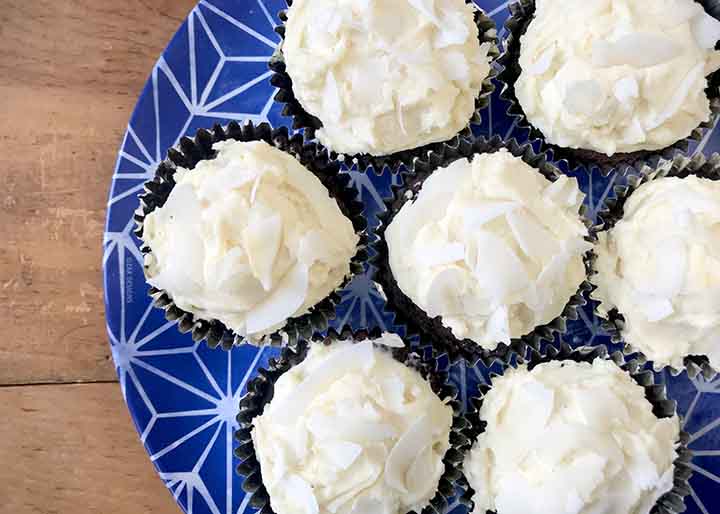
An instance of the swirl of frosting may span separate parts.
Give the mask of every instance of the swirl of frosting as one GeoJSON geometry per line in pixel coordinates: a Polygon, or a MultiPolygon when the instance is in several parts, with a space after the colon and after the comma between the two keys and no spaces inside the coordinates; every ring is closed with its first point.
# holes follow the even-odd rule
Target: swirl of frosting
{"type": "Polygon", "coordinates": [[[448,448],[453,412],[434,392],[418,372],[395,360],[387,351],[374,347],[373,343],[395,347],[404,345],[398,336],[385,333],[379,340],[362,342],[338,341],[330,345],[312,344],[306,359],[281,376],[275,384],[273,399],[253,422],[252,437],[260,465],[263,482],[269,494],[271,507],[278,514],[404,514],[410,511],[420,512],[434,495],[445,467],[442,461],[448,448]]]}
{"type": "Polygon", "coordinates": [[[350,262],[359,240],[349,219],[344,216],[319,179],[290,155],[263,142],[223,141],[214,144],[217,158],[200,161],[193,170],[179,168],[174,176],[176,183],[165,204],[147,215],[144,222],[143,239],[152,251],[146,257],[146,277],[151,285],[168,292],[177,306],[204,319],[217,319],[236,332],[253,340],[280,328],[288,318],[303,314],[337,288],[350,272],[350,262]]]}
{"type": "Polygon", "coordinates": [[[493,380],[493,386],[484,399],[479,416],[488,424],[470,452],[463,469],[475,493],[475,514],[494,511],[500,514],[596,514],[602,512],[618,514],[648,514],[661,496],[673,488],[673,475],[680,429],[678,417],[657,418],[643,388],[610,360],[597,359],[593,362],[554,361],[536,366],[530,372],[524,365],[493,380]]]}
{"type": "Polygon", "coordinates": [[[451,329],[455,337],[471,339],[484,348],[495,349],[498,343],[522,336],[559,316],[586,276],[582,255],[592,246],[583,239],[589,233],[578,215],[584,196],[573,179],[563,175],[551,183],[533,168],[504,149],[495,153],[476,155],[472,161],[461,159],[434,172],[424,182],[417,198],[404,204],[386,230],[390,267],[400,289],[432,318],[441,315],[443,324],[451,329]]]}
{"type": "Polygon", "coordinates": [[[294,93],[305,110],[320,119],[324,126],[315,134],[322,143],[339,153],[384,155],[451,138],[467,126],[474,111],[476,98],[490,70],[488,55],[489,43],[480,44],[473,15],[474,7],[461,0],[295,0],[289,8],[283,50],[294,93]]]}
{"type": "Polygon", "coordinates": [[[631,194],[624,205],[624,217],[608,232],[600,234],[595,282],[599,286],[594,295],[603,302],[599,309],[604,313],[616,307],[625,319],[623,334],[625,340],[657,364],[683,368],[683,357],[690,355],[707,355],[713,368],[720,369],[720,182],[692,176],[683,179],[675,177],[659,178],[644,184],[631,194]]]}
{"type": "Polygon", "coordinates": [[[713,50],[720,36],[720,22],[706,13],[701,5],[693,0],[591,0],[579,2],[556,0],[537,0],[535,16],[521,40],[520,64],[522,72],[515,85],[516,95],[529,121],[542,132],[549,142],[565,147],[591,150],[611,156],[616,153],[661,149],[689,136],[694,129],[710,118],[710,103],[705,91],[707,84],[706,76],[720,68],[720,53],[713,50]]]}

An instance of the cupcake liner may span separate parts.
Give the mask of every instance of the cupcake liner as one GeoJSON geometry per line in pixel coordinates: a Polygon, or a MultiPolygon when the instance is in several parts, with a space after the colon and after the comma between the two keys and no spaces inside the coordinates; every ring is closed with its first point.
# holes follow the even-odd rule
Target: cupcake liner
{"type": "MultiPolygon", "coordinates": [[[[246,395],[241,399],[237,420],[240,427],[235,434],[236,441],[235,456],[242,461],[237,468],[237,473],[244,478],[242,488],[250,497],[249,504],[264,514],[273,514],[269,494],[263,484],[260,466],[251,436],[254,418],[262,414],[266,406],[273,398],[274,384],[280,376],[304,360],[311,344],[330,344],[338,340],[351,339],[356,342],[379,338],[382,334],[380,329],[353,331],[348,325],[340,330],[331,329],[325,338],[314,338],[312,342],[303,340],[295,347],[285,347],[278,358],[270,361],[267,369],[259,369],[257,377],[249,382],[246,395]]],[[[463,414],[456,387],[450,382],[446,371],[440,369],[437,353],[430,347],[415,349],[411,348],[405,336],[405,348],[386,348],[396,360],[418,371],[430,385],[435,394],[453,408],[453,421],[450,436],[450,446],[443,459],[445,470],[439,481],[437,492],[420,514],[442,514],[446,513],[453,497],[460,491],[461,499],[466,496],[460,469],[465,452],[469,450],[471,442],[466,436],[468,429],[467,420],[463,414]]]]}
{"type": "MultiPolygon", "coordinates": [[[[542,142],[543,149],[552,150],[553,160],[566,162],[571,171],[583,166],[589,169],[596,166],[605,176],[614,170],[622,170],[644,164],[656,166],[663,160],[672,159],[675,155],[687,153],[691,141],[700,143],[705,132],[713,127],[720,116],[720,72],[709,75],[706,93],[710,100],[711,115],[709,120],[700,124],[689,136],[665,148],[657,150],[645,150],[626,153],[620,153],[610,156],[591,150],[566,148],[547,142],[542,132],[529,122],[515,92],[515,84],[521,73],[519,62],[521,36],[525,34],[530,23],[533,19],[536,7],[535,0],[519,0],[509,6],[510,15],[505,24],[507,35],[503,53],[497,61],[503,67],[497,78],[505,85],[500,97],[509,102],[508,114],[515,118],[517,126],[530,132],[529,139],[542,142]]],[[[711,0],[695,0],[703,6],[707,12],[716,16],[717,7],[711,7],[711,0]]]]}
{"type": "MultiPolygon", "coordinates": [[[[232,121],[226,128],[216,124],[212,130],[199,129],[194,139],[183,137],[177,147],[168,150],[168,158],[158,166],[155,177],[145,184],[144,191],[140,196],[140,205],[134,216],[136,224],[135,234],[142,242],[144,218],[155,209],[163,206],[175,184],[174,175],[178,167],[193,169],[199,161],[215,158],[216,154],[212,148],[214,143],[230,139],[241,141],[263,141],[291,155],[316,176],[328,190],[331,197],[335,198],[342,213],[351,220],[355,231],[360,237],[356,253],[350,261],[350,273],[338,287],[306,313],[288,320],[283,327],[265,336],[252,344],[277,346],[297,344],[298,339],[325,331],[329,323],[335,316],[335,307],[340,301],[339,292],[357,275],[362,274],[368,257],[366,247],[368,243],[367,223],[363,215],[363,204],[356,199],[357,193],[351,184],[349,175],[339,173],[339,165],[318,154],[313,143],[304,143],[301,135],[289,136],[287,128],[272,129],[266,122],[256,125],[249,122],[242,125],[232,121]]],[[[164,310],[166,318],[171,321],[178,320],[178,329],[183,333],[191,332],[194,341],[205,340],[210,348],[221,347],[226,350],[248,341],[218,320],[202,319],[178,307],[167,291],[151,287],[149,292],[155,306],[164,310]]],[[[151,254],[151,249],[144,243],[140,250],[145,254],[151,254]]]]}
{"type": "MultiPolygon", "coordinates": [[[[457,146],[444,145],[441,151],[429,153],[427,160],[415,160],[412,170],[403,175],[405,185],[394,189],[393,198],[386,201],[386,211],[379,215],[380,222],[376,232],[379,238],[371,244],[375,254],[370,261],[377,268],[374,279],[386,297],[388,305],[399,317],[399,322],[417,331],[430,334],[438,348],[446,352],[453,362],[463,358],[472,364],[479,359],[486,363],[496,358],[504,359],[512,351],[522,353],[527,345],[539,350],[543,343],[553,343],[557,336],[566,332],[568,320],[578,320],[578,310],[587,304],[585,294],[591,287],[587,279],[580,284],[576,293],[571,297],[560,315],[549,323],[537,327],[527,335],[512,340],[509,345],[502,343],[494,350],[484,349],[469,339],[457,339],[448,327],[444,326],[440,317],[431,318],[403,292],[394,277],[390,268],[388,247],[384,235],[386,229],[396,214],[409,199],[406,193],[410,191],[417,193],[424,182],[436,169],[447,166],[453,161],[482,153],[493,153],[503,148],[534,168],[550,181],[555,180],[563,174],[549,162],[545,154],[535,152],[530,144],[521,145],[514,139],[504,142],[498,135],[490,139],[478,138],[473,140],[461,139],[457,146]]],[[[587,208],[583,206],[579,215],[591,233],[586,239],[591,242],[596,241],[591,222],[587,216],[587,208]]],[[[584,258],[587,277],[592,273],[592,253],[588,252],[584,258]]]]}
{"type": "MultiPolygon", "coordinates": [[[[644,362],[636,359],[627,360],[621,352],[609,353],[607,347],[603,345],[574,348],[564,342],[560,347],[548,347],[545,353],[540,353],[531,348],[526,353],[515,353],[501,369],[499,373],[489,372],[490,382],[495,378],[502,375],[510,368],[515,368],[525,363],[530,370],[540,364],[559,360],[591,363],[597,358],[613,361],[617,366],[630,375],[633,380],[645,390],[645,397],[652,406],[654,415],[659,418],[668,418],[676,414],[676,402],[667,398],[665,385],[656,383],[654,372],[644,368],[644,362]]],[[[692,473],[690,464],[694,453],[688,448],[690,435],[681,430],[677,444],[677,456],[674,462],[673,488],[662,496],[651,510],[652,514],[679,514],[685,511],[684,498],[690,494],[689,480],[692,473]]],[[[468,428],[464,434],[474,445],[478,437],[486,430],[486,422],[481,419],[480,412],[485,396],[492,388],[492,383],[481,385],[478,389],[478,394],[470,398],[470,408],[466,415],[468,428]]],[[[468,483],[468,499],[470,503],[469,512],[473,510],[472,496],[474,492],[468,483]]]]}
{"type": "MultiPolygon", "coordinates": [[[[372,167],[379,174],[384,167],[388,166],[395,173],[401,164],[410,165],[415,158],[423,158],[431,151],[438,151],[444,143],[452,143],[460,137],[472,136],[470,124],[480,124],[482,119],[481,112],[489,105],[491,96],[495,89],[494,81],[499,71],[491,64],[489,75],[485,78],[475,103],[475,110],[466,127],[457,135],[447,141],[427,144],[413,149],[404,150],[387,155],[377,156],[365,153],[357,154],[340,154],[318,143],[318,151],[329,156],[330,160],[338,160],[349,166],[356,162],[360,170],[372,167]]],[[[303,108],[293,91],[291,78],[287,72],[281,43],[269,63],[269,67],[274,73],[270,80],[272,85],[279,89],[274,100],[284,104],[282,114],[293,118],[292,129],[303,129],[307,140],[315,139],[315,131],[322,127],[322,122],[303,108]]],[[[479,30],[478,38],[481,44],[487,42],[492,45],[488,54],[494,62],[500,55],[495,22],[483,11],[477,8],[474,15],[475,22],[479,30]]],[[[276,27],[275,31],[285,40],[285,23],[287,19],[287,10],[278,13],[283,25],[276,27]]],[[[289,8],[294,0],[286,0],[289,8]]],[[[468,4],[473,4],[473,0],[465,0],[468,4]]]]}
{"type": "MultiPolygon", "coordinates": [[[[656,167],[641,165],[635,169],[633,174],[628,175],[626,184],[615,186],[598,211],[598,224],[595,228],[596,232],[611,230],[624,217],[624,207],[627,200],[640,186],[658,178],[669,177],[685,178],[692,175],[712,180],[720,180],[720,155],[716,153],[708,158],[699,152],[691,157],[680,155],[669,161],[665,161],[656,167]]],[[[611,309],[606,317],[600,316],[595,308],[596,314],[604,320],[600,326],[611,338],[612,343],[623,343],[626,355],[638,353],[638,358],[647,361],[648,357],[624,341],[622,333],[625,325],[625,319],[617,308],[611,309]]],[[[717,375],[717,371],[712,368],[706,356],[692,355],[684,358],[684,364],[690,378],[695,378],[700,374],[709,381],[717,375]]],[[[654,369],[658,371],[667,368],[674,377],[680,374],[685,370],[653,362],[654,369]]],[[[592,285],[589,298],[600,304],[600,300],[594,297],[594,293],[597,288],[591,275],[590,281],[592,285]]],[[[593,262],[597,256],[593,254],[592,258],[593,262]]]]}

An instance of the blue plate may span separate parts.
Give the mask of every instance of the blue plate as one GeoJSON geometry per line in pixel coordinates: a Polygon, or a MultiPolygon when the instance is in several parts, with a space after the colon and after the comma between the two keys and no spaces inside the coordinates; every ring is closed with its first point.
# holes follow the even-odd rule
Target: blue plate
{"type": "MultiPolygon", "coordinates": [[[[107,329],[122,391],[141,439],[160,476],[179,505],[188,513],[241,514],[250,509],[234,469],[238,463],[232,454],[237,406],[247,381],[277,351],[243,346],[230,352],[214,351],[182,334],[150,303],[132,217],[144,181],[151,178],[159,161],[181,136],[194,134],[197,129],[232,120],[269,121],[273,126],[290,125],[291,120],[281,115],[282,106],[272,100],[276,90],[270,85],[267,63],[280,39],[272,30],[279,22],[277,13],[285,7],[285,0],[203,0],[194,8],[159,59],[137,103],[120,150],[109,199],[103,258],[107,329]]],[[[657,378],[667,383],[670,397],[678,401],[680,413],[685,416],[685,430],[693,434],[690,446],[696,453],[691,495],[686,501],[691,514],[719,512],[720,481],[720,378],[710,382],[662,373],[657,378]]],[[[393,317],[384,311],[384,302],[364,276],[349,285],[338,310],[338,325],[348,320],[355,326],[379,326],[392,330],[393,317]]],[[[394,180],[386,173],[378,177],[350,170],[371,224],[394,180]]],[[[522,141],[527,135],[517,130],[504,114],[506,106],[496,93],[483,125],[475,128],[478,134],[512,136],[522,141]]],[[[577,322],[571,322],[567,341],[575,345],[609,343],[597,320],[588,309],[577,322]]],[[[595,212],[617,179],[583,171],[577,175],[591,211],[595,212]]],[[[451,371],[464,397],[484,378],[479,370],[457,365],[451,371]]],[[[477,3],[493,16],[500,28],[505,21],[508,1],[481,0],[477,3]]],[[[720,149],[720,138],[713,130],[693,151],[713,152],[720,149]]],[[[457,514],[465,514],[465,508],[456,504],[452,510],[457,514]]]]}

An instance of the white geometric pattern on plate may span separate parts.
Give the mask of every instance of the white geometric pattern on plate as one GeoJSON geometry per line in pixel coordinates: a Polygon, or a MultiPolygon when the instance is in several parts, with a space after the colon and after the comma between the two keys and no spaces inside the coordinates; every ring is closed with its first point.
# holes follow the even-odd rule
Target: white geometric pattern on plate
{"type": "MultiPolygon", "coordinates": [[[[108,334],[122,390],[141,438],[163,481],[186,513],[240,514],[249,508],[234,469],[237,463],[232,454],[237,405],[246,383],[258,367],[264,366],[277,351],[242,347],[229,352],[210,350],[178,332],[159,310],[151,307],[143,274],[139,244],[132,232],[137,196],[168,148],[197,129],[232,120],[267,121],[276,126],[292,123],[281,115],[282,106],[272,100],[276,90],[269,84],[268,60],[280,39],[273,30],[285,0],[203,0],[195,7],[156,64],[135,109],[120,150],[110,194],[103,258],[108,334]]],[[[670,397],[679,401],[696,454],[688,512],[709,514],[720,491],[720,378],[710,383],[662,373],[658,377],[667,383],[670,397]]],[[[349,321],[356,327],[367,325],[393,329],[393,316],[384,311],[384,304],[367,277],[359,277],[345,290],[336,323],[349,321]]],[[[350,171],[372,225],[394,178],[385,173],[379,176],[350,171]]],[[[475,127],[477,134],[525,138],[504,114],[504,104],[496,94],[481,127],[475,127]]],[[[616,178],[581,171],[577,176],[588,197],[588,206],[593,214],[611,191],[616,178]]],[[[609,342],[588,308],[579,321],[570,323],[567,341],[574,344],[609,342]]],[[[486,380],[479,369],[456,365],[450,370],[464,401],[479,381],[486,380]]],[[[487,0],[478,2],[501,26],[507,16],[507,1],[487,0]]],[[[720,148],[720,138],[711,130],[694,151],[712,152],[720,148]]],[[[451,510],[464,513],[465,509],[456,504],[451,510]]]]}

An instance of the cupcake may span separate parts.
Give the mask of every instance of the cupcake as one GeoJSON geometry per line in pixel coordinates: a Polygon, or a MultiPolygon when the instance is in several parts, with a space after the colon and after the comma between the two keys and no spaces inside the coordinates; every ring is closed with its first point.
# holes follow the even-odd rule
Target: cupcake
{"type": "Polygon", "coordinates": [[[325,344],[313,343],[301,346],[297,355],[289,348],[270,371],[249,386],[250,393],[241,403],[238,457],[245,460],[238,470],[247,477],[243,488],[251,492],[256,508],[268,507],[276,514],[332,513],[337,514],[364,513],[404,514],[411,511],[419,512],[431,503],[441,509],[455,490],[448,480],[458,475],[452,462],[461,435],[455,434],[454,419],[454,388],[450,392],[434,369],[435,363],[408,352],[401,338],[395,335],[384,334],[374,339],[343,339],[333,336],[325,344]]]}
{"type": "Polygon", "coordinates": [[[281,52],[271,66],[278,74],[272,82],[282,90],[277,98],[288,104],[286,114],[294,115],[295,128],[304,128],[333,153],[377,164],[410,161],[420,147],[449,140],[468,127],[470,121],[480,121],[477,112],[489,104],[489,96],[493,89],[490,61],[497,55],[495,24],[471,3],[464,0],[439,0],[432,2],[404,0],[380,0],[371,2],[304,0],[288,2],[287,20],[281,31],[284,37],[281,52]]]}
{"type": "Polygon", "coordinates": [[[617,325],[625,342],[634,350],[640,351],[660,369],[668,365],[677,370],[684,368],[688,356],[706,356],[712,368],[720,369],[720,180],[720,168],[717,155],[709,164],[699,155],[692,161],[680,157],[652,174],[634,178],[629,188],[620,191],[620,200],[608,217],[609,230],[599,234],[596,263],[597,275],[592,279],[598,288],[592,295],[602,302],[598,308],[602,315],[615,319],[617,313],[623,317],[617,325]]]}
{"type": "Polygon", "coordinates": [[[540,138],[554,149],[556,160],[567,159],[572,166],[597,164],[604,168],[650,159],[655,156],[671,156],[677,149],[686,150],[688,138],[699,139],[703,129],[711,126],[720,107],[716,78],[706,79],[720,68],[720,54],[714,50],[720,35],[720,22],[711,16],[695,0],[600,0],[589,2],[566,2],[559,0],[522,0],[512,8],[513,15],[507,22],[509,35],[502,63],[505,68],[502,78],[509,86],[504,95],[515,104],[511,110],[531,127],[531,136],[540,138]]]}
{"type": "Polygon", "coordinates": [[[344,284],[355,268],[363,226],[357,206],[351,203],[339,204],[352,198],[352,190],[341,187],[336,176],[337,166],[325,170],[320,163],[298,162],[302,152],[313,152],[315,148],[303,149],[299,136],[288,141],[286,131],[271,132],[267,126],[241,128],[235,124],[227,133],[218,128],[218,137],[198,141],[195,150],[208,149],[207,154],[187,167],[162,164],[157,179],[149,183],[138,218],[145,256],[145,273],[153,295],[177,319],[177,309],[191,317],[185,328],[198,327],[198,338],[208,337],[214,345],[221,341],[226,346],[241,339],[258,344],[295,339],[289,327],[305,332],[326,329],[326,318],[321,312],[313,327],[309,313],[327,308],[334,291],[344,284]],[[238,141],[230,135],[237,131],[238,141]]]}
{"type": "MultiPolygon", "coordinates": [[[[530,156],[531,149],[513,145],[513,153],[499,143],[479,141],[474,144],[467,142],[461,157],[448,160],[430,174],[421,173],[398,195],[400,200],[392,206],[391,219],[384,230],[387,260],[381,262],[380,282],[392,306],[436,335],[436,339],[458,343],[485,352],[496,350],[500,343],[508,344],[561,317],[585,280],[584,254],[592,248],[586,224],[580,214],[584,198],[575,181],[540,159],[530,156]]],[[[555,329],[565,329],[559,320],[555,329]]]]}
{"type": "Polygon", "coordinates": [[[687,488],[689,453],[683,446],[686,436],[681,434],[674,402],[665,401],[661,388],[653,385],[652,373],[631,376],[613,361],[596,357],[605,355],[604,347],[574,352],[565,346],[558,357],[563,359],[519,365],[492,379],[492,385],[480,400],[478,416],[483,428],[464,463],[464,472],[473,491],[474,514],[492,511],[498,514],[528,514],[553,512],[559,514],[585,514],[606,512],[616,514],[649,514],[654,508],[661,512],[681,512],[684,508],[682,498],[687,488]]]}

